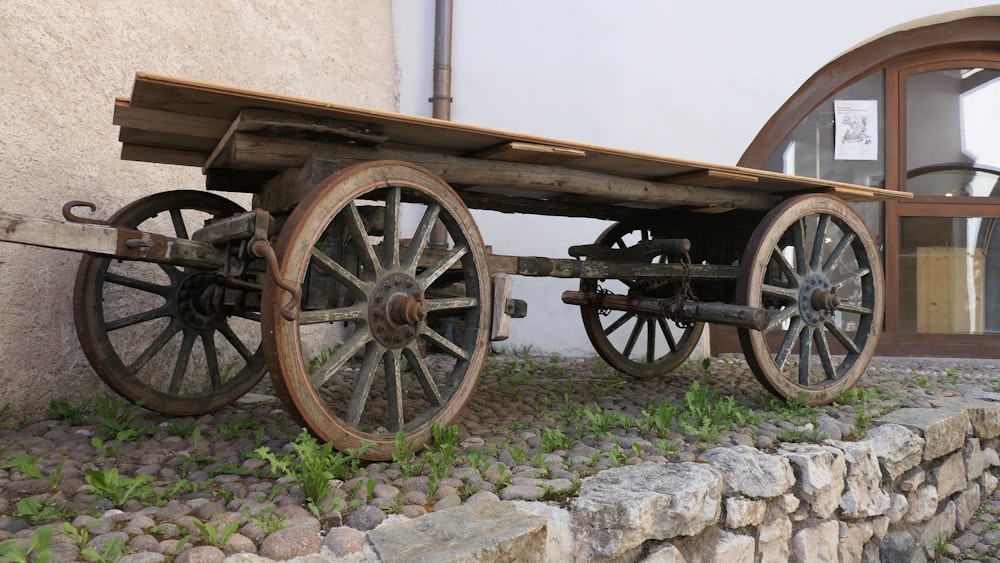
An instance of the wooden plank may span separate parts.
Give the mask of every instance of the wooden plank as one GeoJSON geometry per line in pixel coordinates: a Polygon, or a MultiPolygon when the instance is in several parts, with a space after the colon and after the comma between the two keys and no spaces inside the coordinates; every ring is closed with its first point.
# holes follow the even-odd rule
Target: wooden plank
{"type": "Polygon", "coordinates": [[[153,147],[141,145],[124,145],[121,154],[121,159],[126,160],[187,166],[202,167],[209,156],[209,152],[202,152],[177,149],[169,149],[161,147],[153,147]],[[155,154],[155,160],[151,159],[155,154]]]}
{"type": "Polygon", "coordinates": [[[587,152],[575,148],[520,142],[508,142],[468,156],[484,159],[517,162],[524,162],[540,164],[562,164],[574,160],[585,157],[587,152]]]}
{"type": "Polygon", "coordinates": [[[169,112],[132,106],[129,101],[118,99],[115,105],[113,119],[113,123],[124,128],[218,140],[230,126],[230,120],[180,114],[169,112]]]}
{"type": "Polygon", "coordinates": [[[119,141],[126,145],[141,145],[149,147],[159,147],[171,150],[179,149],[198,152],[209,153],[215,149],[216,141],[211,138],[177,134],[172,134],[142,129],[120,128],[119,141]]]}
{"type": "Polygon", "coordinates": [[[704,170],[696,172],[672,176],[661,179],[667,181],[684,184],[718,187],[727,187],[753,185],[758,183],[758,176],[754,174],[742,173],[737,173],[719,170],[704,170]]]}

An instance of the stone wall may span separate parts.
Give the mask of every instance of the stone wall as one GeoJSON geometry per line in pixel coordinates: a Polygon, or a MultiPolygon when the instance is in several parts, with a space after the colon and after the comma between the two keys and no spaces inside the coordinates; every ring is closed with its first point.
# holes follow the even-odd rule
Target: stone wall
{"type": "Polygon", "coordinates": [[[934,408],[903,408],[880,418],[862,441],[827,441],[822,444],[784,444],[773,454],[742,446],[709,450],[696,462],[672,464],[646,463],[607,470],[584,480],[579,494],[566,509],[540,503],[516,502],[517,510],[498,518],[498,509],[469,504],[416,519],[387,522],[368,535],[369,546],[385,560],[392,547],[389,539],[408,532],[407,550],[421,549],[421,534],[427,533],[427,552],[443,548],[437,530],[447,530],[450,538],[478,537],[467,549],[486,561],[501,560],[483,554],[505,554],[516,545],[526,560],[569,561],[725,562],[734,563],[799,561],[804,562],[918,561],[932,558],[937,544],[968,527],[983,499],[997,488],[1000,465],[1000,403],[973,398],[951,398],[935,401],[934,408]],[[485,540],[482,533],[464,534],[462,528],[484,522],[505,533],[485,540]]]}
{"type": "MultiPolygon", "coordinates": [[[[4,100],[0,128],[0,209],[6,212],[61,219],[60,206],[71,199],[95,202],[98,217],[106,217],[122,206],[148,194],[175,189],[205,189],[199,169],[120,161],[117,128],[111,123],[115,97],[129,97],[135,71],[144,71],[389,110],[397,108],[397,71],[390,0],[331,0],[323,2],[282,2],[271,0],[148,0],[140,2],[82,2],[78,0],[4,0],[0,15],[0,99],[4,100]]],[[[91,371],[77,341],[72,316],[73,282],[79,254],[0,243],[0,409],[9,404],[12,410],[0,419],[0,425],[11,426],[23,418],[41,419],[51,398],[89,396],[97,389],[107,389],[91,371]]]]}

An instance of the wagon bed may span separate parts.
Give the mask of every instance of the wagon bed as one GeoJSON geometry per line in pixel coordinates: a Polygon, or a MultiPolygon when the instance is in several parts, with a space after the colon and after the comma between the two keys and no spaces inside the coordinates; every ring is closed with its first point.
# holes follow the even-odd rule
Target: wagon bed
{"type": "Polygon", "coordinates": [[[256,193],[278,171],[300,165],[313,153],[334,152],[342,165],[374,160],[401,160],[421,165],[448,182],[471,208],[616,219],[642,210],[653,211],[684,206],[716,213],[731,209],[769,210],[780,200],[799,193],[826,193],[851,202],[910,197],[902,192],[731,166],[717,165],[503,131],[450,122],[150,74],[137,74],[131,98],[116,100],[114,122],[121,127],[122,159],[201,167],[205,170],[208,189],[256,193]]]}

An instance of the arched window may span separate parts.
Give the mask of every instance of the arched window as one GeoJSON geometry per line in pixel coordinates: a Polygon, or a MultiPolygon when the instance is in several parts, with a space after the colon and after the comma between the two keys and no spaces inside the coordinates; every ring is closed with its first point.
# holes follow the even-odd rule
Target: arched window
{"type": "Polygon", "coordinates": [[[813,75],[766,124],[738,162],[743,166],[914,192],[914,199],[903,202],[865,204],[859,208],[883,249],[887,300],[885,331],[878,352],[884,354],[995,357],[1000,351],[1000,230],[993,232],[1000,215],[1000,82],[1000,17],[988,16],[961,19],[902,31],[881,37],[838,58],[813,75]]]}

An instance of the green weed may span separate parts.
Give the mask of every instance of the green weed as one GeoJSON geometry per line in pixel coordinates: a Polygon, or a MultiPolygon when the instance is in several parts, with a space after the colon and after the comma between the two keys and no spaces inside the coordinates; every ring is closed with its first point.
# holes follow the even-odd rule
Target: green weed
{"type": "Polygon", "coordinates": [[[84,423],[89,409],[87,401],[75,406],[65,397],[58,398],[50,400],[47,410],[47,415],[56,420],[64,420],[73,426],[78,426],[84,423]]]}
{"type": "Polygon", "coordinates": [[[209,545],[221,548],[227,544],[231,535],[239,528],[240,523],[235,521],[224,523],[205,523],[196,518],[192,518],[192,522],[198,529],[201,533],[201,541],[209,545]]]}
{"type": "Polygon", "coordinates": [[[50,547],[53,530],[52,525],[47,525],[38,529],[31,535],[27,546],[23,549],[17,545],[15,539],[0,543],[0,557],[13,563],[48,563],[54,554],[50,547]]]}
{"type": "Polygon", "coordinates": [[[334,451],[331,443],[321,444],[304,428],[292,444],[294,452],[289,452],[279,456],[272,454],[266,446],[254,450],[260,458],[269,462],[273,473],[288,476],[300,487],[307,500],[309,509],[318,517],[322,516],[319,505],[328,495],[331,489],[331,480],[335,478],[342,479],[348,478],[359,471],[362,453],[370,446],[364,443],[360,448],[343,453],[334,451]]]}
{"type": "Polygon", "coordinates": [[[157,496],[154,490],[147,484],[153,479],[148,475],[140,475],[134,478],[126,478],[120,477],[117,468],[108,468],[103,470],[93,469],[87,469],[85,473],[86,489],[91,492],[110,501],[116,508],[122,508],[133,498],[141,500],[157,496]]]}

